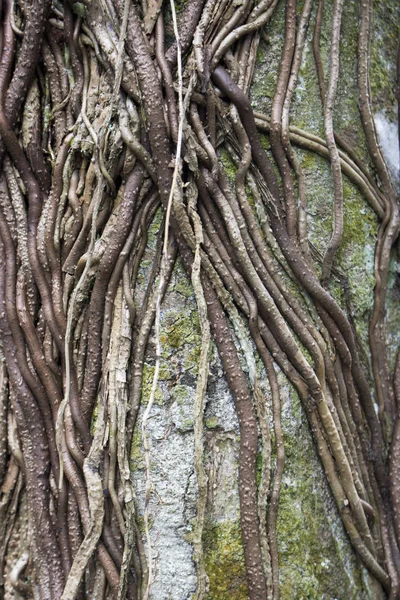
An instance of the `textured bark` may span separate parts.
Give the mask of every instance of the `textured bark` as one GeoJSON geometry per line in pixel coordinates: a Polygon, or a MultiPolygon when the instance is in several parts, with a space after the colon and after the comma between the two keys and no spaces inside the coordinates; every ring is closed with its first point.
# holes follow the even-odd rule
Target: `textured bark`
{"type": "Polygon", "coordinates": [[[400,382],[398,286],[399,181],[387,141],[393,135],[395,98],[399,99],[399,9],[396,2],[253,0],[188,0],[178,6],[153,0],[115,0],[80,2],[2,0],[0,7],[0,597],[121,599],[272,600],[306,597],[400,598],[400,382]]]}

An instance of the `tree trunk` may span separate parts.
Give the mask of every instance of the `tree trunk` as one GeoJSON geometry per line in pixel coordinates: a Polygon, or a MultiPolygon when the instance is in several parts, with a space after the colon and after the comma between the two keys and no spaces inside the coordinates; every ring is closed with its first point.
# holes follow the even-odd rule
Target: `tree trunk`
{"type": "Polygon", "coordinates": [[[400,8],[395,1],[247,0],[188,0],[178,5],[151,0],[88,0],[81,2],[2,0],[0,51],[0,597],[8,599],[120,599],[271,600],[301,598],[400,599],[400,376],[397,242],[399,230],[399,141],[396,104],[400,99],[400,55],[398,49],[400,8]]]}

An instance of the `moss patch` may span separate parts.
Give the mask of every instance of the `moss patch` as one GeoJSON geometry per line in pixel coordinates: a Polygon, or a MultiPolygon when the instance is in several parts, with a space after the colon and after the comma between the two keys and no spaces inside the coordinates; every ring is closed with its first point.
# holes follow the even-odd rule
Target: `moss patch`
{"type": "Polygon", "coordinates": [[[134,430],[132,441],[131,449],[130,464],[130,470],[134,471],[145,468],[144,456],[143,452],[142,443],[141,429],[137,427],[134,430]]]}
{"type": "Polygon", "coordinates": [[[209,600],[243,600],[248,597],[243,549],[241,538],[240,522],[228,522],[206,525],[203,541],[204,547],[206,571],[209,578],[210,586],[210,591],[206,598],[209,600]]]}
{"type": "Polygon", "coordinates": [[[163,346],[164,353],[169,353],[173,349],[181,348],[185,344],[192,344],[198,341],[197,339],[199,334],[199,319],[196,311],[188,313],[181,311],[170,310],[166,316],[165,322],[161,336],[161,342],[163,346]]]}
{"type": "MultiPolygon", "coordinates": [[[[155,370],[155,366],[145,363],[143,369],[142,396],[142,403],[147,404],[150,398],[151,390],[153,382],[154,374],[155,370]]],[[[160,384],[170,378],[170,372],[168,368],[165,363],[161,363],[160,367],[158,380],[159,384],[157,387],[154,397],[155,404],[161,405],[163,403],[164,397],[160,384]]]]}

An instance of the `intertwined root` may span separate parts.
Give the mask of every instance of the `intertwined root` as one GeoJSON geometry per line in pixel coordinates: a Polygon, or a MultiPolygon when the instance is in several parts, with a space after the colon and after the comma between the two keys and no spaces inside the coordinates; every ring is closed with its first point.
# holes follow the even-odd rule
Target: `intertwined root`
{"type": "Polygon", "coordinates": [[[327,88],[320,52],[321,27],[326,17],[322,0],[315,6],[306,0],[299,16],[295,0],[286,1],[284,46],[270,116],[254,113],[248,96],[261,37],[277,8],[277,0],[233,2],[222,0],[188,0],[177,19],[174,3],[109,0],[69,5],[6,0],[3,7],[3,41],[0,72],[0,163],[0,293],[1,351],[7,368],[0,371],[1,411],[9,410],[8,426],[2,418],[2,441],[0,471],[4,483],[0,517],[2,574],[7,543],[15,525],[15,512],[25,483],[29,507],[29,555],[21,557],[11,585],[20,592],[33,593],[20,574],[30,566],[32,584],[42,598],[107,597],[150,598],[155,561],[150,532],[151,448],[147,426],[157,389],[161,354],[159,311],[178,253],[192,282],[201,325],[201,343],[194,410],[194,461],[198,494],[193,543],[198,583],[195,598],[205,598],[209,589],[202,543],[208,484],[204,461],[203,420],[210,340],[216,344],[236,410],[240,433],[239,484],[241,523],[249,599],[279,598],[279,572],[276,525],[285,456],[277,366],[300,395],[342,522],[358,555],[377,581],[377,592],[399,597],[399,469],[400,439],[392,374],[389,370],[385,338],[385,302],[391,249],[398,235],[399,219],[395,193],[376,139],[369,97],[369,45],[372,3],[361,1],[358,67],[361,118],[368,150],[379,182],[332,126],[339,69],[342,1],[334,0],[327,88]],[[343,172],[359,190],[380,221],[375,257],[374,306],[369,331],[371,368],[360,360],[360,346],[350,315],[327,291],[332,277],[347,281],[334,263],[343,235],[343,172]],[[330,160],[333,179],[333,226],[331,240],[322,258],[309,242],[307,227],[307,185],[297,153],[297,146],[330,160]],[[325,139],[290,125],[290,110],[308,32],[314,26],[313,48],[324,116],[325,139]],[[140,427],[145,460],[144,542],[140,531],[130,461],[133,436],[140,427]],[[151,225],[159,209],[163,213],[145,293],[137,285],[151,225]],[[153,325],[156,353],[151,397],[140,419],[144,360],[153,325]],[[271,398],[264,396],[257,377],[256,356],[264,366],[271,398]],[[256,484],[256,460],[260,442],[264,457],[261,483],[256,484]],[[259,132],[268,132],[272,154],[265,152],[259,132]],[[273,444],[269,430],[268,409],[273,419],[273,444]],[[271,469],[271,452],[277,457],[271,469]]]}

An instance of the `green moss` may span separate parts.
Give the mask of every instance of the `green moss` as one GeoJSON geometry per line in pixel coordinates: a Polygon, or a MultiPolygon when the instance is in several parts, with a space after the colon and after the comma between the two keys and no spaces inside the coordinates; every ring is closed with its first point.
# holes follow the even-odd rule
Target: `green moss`
{"type": "MultiPolygon", "coordinates": [[[[352,146],[360,150],[360,144],[364,142],[364,137],[361,122],[359,118],[358,100],[359,102],[357,85],[349,85],[349,81],[357,82],[358,75],[357,70],[357,50],[359,31],[359,5],[355,2],[349,2],[344,4],[341,28],[341,41],[339,51],[340,70],[335,104],[334,123],[337,132],[345,134],[352,146]]],[[[325,68],[326,73],[328,76],[328,62],[325,68]]],[[[331,28],[331,20],[328,27],[331,28]]],[[[333,9],[332,3],[329,8],[333,9]]]]}
{"type": "MultiPolygon", "coordinates": [[[[260,141],[263,148],[266,152],[270,151],[270,144],[269,137],[266,137],[268,136],[264,134],[260,134],[260,141]]],[[[270,160],[272,157],[271,153],[269,156],[270,160]]],[[[274,161],[271,162],[274,163],[274,161]]]]}
{"type": "Polygon", "coordinates": [[[319,251],[323,255],[331,235],[332,221],[332,208],[333,188],[329,164],[323,157],[311,152],[297,151],[307,184],[307,207],[309,236],[310,240],[319,251]]]}
{"type": "Polygon", "coordinates": [[[151,224],[150,225],[147,232],[147,247],[143,258],[141,261],[136,284],[137,289],[142,291],[146,290],[154,260],[157,239],[162,221],[162,209],[159,209],[156,213],[151,224]]]}
{"type": "Polygon", "coordinates": [[[172,309],[165,315],[165,321],[162,325],[162,329],[160,338],[163,350],[163,356],[168,357],[175,349],[182,349],[184,345],[196,346],[200,340],[200,326],[197,311],[183,310],[176,310],[172,309]]]}
{"type": "Polygon", "coordinates": [[[344,225],[342,243],[342,251],[358,245],[364,246],[366,238],[375,236],[377,233],[377,221],[374,215],[358,192],[344,175],[343,180],[344,225]]]}
{"type": "Polygon", "coordinates": [[[161,340],[164,346],[168,345],[169,347],[174,348],[180,348],[183,343],[184,338],[183,337],[183,331],[178,327],[173,326],[169,328],[168,333],[162,336],[161,340]]]}
{"type": "MultiPolygon", "coordinates": [[[[347,178],[343,176],[344,220],[344,226],[341,247],[338,252],[337,259],[349,282],[350,295],[347,299],[351,301],[355,324],[365,349],[368,353],[368,323],[373,301],[373,289],[375,284],[374,269],[374,256],[376,240],[378,232],[378,225],[376,217],[356,188],[351,184],[347,178]]],[[[343,289],[340,289],[340,294],[343,295],[343,289]]]]}
{"type": "MultiPolygon", "coordinates": [[[[151,390],[152,387],[155,369],[155,365],[150,365],[147,363],[145,363],[143,369],[142,396],[142,403],[147,404],[150,398],[151,390]]],[[[165,363],[161,362],[159,372],[158,381],[159,383],[166,380],[170,379],[171,375],[168,367],[165,363]]],[[[154,397],[154,402],[158,405],[162,405],[164,401],[164,395],[158,384],[154,397]]]]}
{"type": "Polygon", "coordinates": [[[209,429],[215,429],[218,425],[218,421],[217,417],[213,416],[212,417],[206,418],[205,421],[205,426],[209,429]]]}
{"type": "Polygon", "coordinates": [[[314,169],[317,165],[316,164],[316,157],[319,156],[312,152],[301,152],[300,155],[302,158],[301,164],[302,168],[305,173],[312,173],[314,169]]]}
{"type": "Polygon", "coordinates": [[[156,242],[162,221],[163,213],[162,208],[158,209],[148,230],[148,244],[150,247],[154,247],[156,242]]]}
{"type": "Polygon", "coordinates": [[[234,185],[236,177],[237,169],[229,154],[226,150],[222,149],[218,153],[218,157],[223,166],[225,174],[226,174],[231,184],[234,185]]]}
{"type": "Polygon", "coordinates": [[[240,525],[239,521],[235,522],[227,522],[216,524],[206,524],[203,539],[206,571],[209,578],[210,586],[210,591],[206,598],[208,600],[243,600],[248,597],[245,571],[245,567],[240,525]]]}
{"type": "Polygon", "coordinates": [[[175,281],[173,285],[173,290],[183,296],[184,298],[189,299],[193,298],[193,289],[192,284],[190,279],[187,275],[185,271],[180,258],[178,257],[175,267],[175,281]]]}
{"type": "Polygon", "coordinates": [[[176,385],[173,389],[172,395],[174,399],[178,404],[182,404],[187,402],[189,396],[192,392],[191,388],[187,388],[189,387],[185,385],[176,385]]]}

